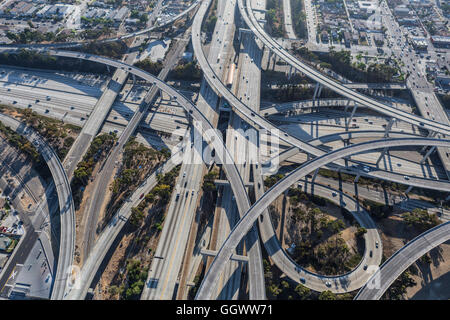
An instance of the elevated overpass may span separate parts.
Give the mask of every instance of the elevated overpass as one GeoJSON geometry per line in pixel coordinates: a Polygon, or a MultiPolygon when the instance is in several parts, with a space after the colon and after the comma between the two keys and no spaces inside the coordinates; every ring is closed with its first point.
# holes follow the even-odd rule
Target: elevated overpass
{"type": "Polygon", "coordinates": [[[425,254],[434,248],[450,239],[450,222],[446,222],[428,230],[412,240],[396,252],[387,260],[383,264],[372,276],[367,283],[363,286],[355,297],[355,300],[377,300],[381,298],[384,293],[390,286],[408,267],[425,254]]]}
{"type": "Polygon", "coordinates": [[[384,148],[427,145],[432,146],[441,146],[446,147],[450,146],[450,141],[437,139],[425,138],[398,138],[396,139],[385,139],[356,144],[336,150],[310,161],[293,171],[283,179],[279,181],[272,187],[259,199],[254,203],[250,209],[234,228],[218,252],[203,280],[196,296],[196,300],[203,300],[210,299],[212,289],[215,279],[222,273],[224,263],[229,260],[235,248],[263,212],[275,199],[292,185],[309,173],[319,168],[340,158],[344,158],[354,154],[361,153],[384,148]]]}
{"type": "MultiPolygon", "coordinates": [[[[205,56],[202,47],[200,34],[201,32],[201,25],[211,2],[210,0],[205,0],[198,10],[193,24],[192,41],[194,52],[199,64],[204,72],[204,76],[217,93],[225,98],[239,115],[244,118],[252,125],[256,125],[271,132],[271,134],[279,137],[279,139],[297,148],[297,150],[306,152],[315,156],[319,156],[323,155],[328,151],[318,147],[314,146],[293,136],[279,129],[262,116],[256,113],[232,93],[217,76],[205,56]]],[[[438,189],[434,183],[438,180],[427,180],[427,184],[424,186],[423,179],[419,181],[414,178],[407,180],[401,175],[372,168],[370,172],[365,172],[357,168],[353,168],[349,169],[345,162],[339,159],[335,164],[328,166],[335,170],[340,170],[345,169],[349,171],[353,174],[366,176],[399,183],[417,187],[427,187],[438,189]]],[[[446,133],[449,129],[448,126],[436,122],[440,128],[441,126],[446,133]]],[[[417,116],[412,115],[416,120],[412,122],[424,119],[417,116]]],[[[400,111],[391,107],[387,107],[395,112],[400,111]]],[[[238,6],[243,1],[238,0],[238,6]]],[[[353,162],[349,161],[350,165],[353,162]]],[[[449,186],[450,184],[446,181],[449,186]]]]}
{"type": "Polygon", "coordinates": [[[258,23],[252,11],[252,5],[250,1],[246,0],[238,0],[238,5],[241,15],[249,28],[264,45],[287,63],[313,80],[341,95],[354,101],[360,105],[365,106],[385,115],[409,123],[413,124],[421,128],[440,133],[445,135],[449,135],[450,129],[448,125],[441,123],[402,111],[389,106],[349,88],[336,80],[328,77],[305,63],[299,60],[288,52],[276,41],[270,37],[258,23]]]}
{"type": "Polygon", "coordinates": [[[67,293],[72,281],[71,277],[72,273],[71,267],[73,262],[75,247],[75,211],[70,184],[61,162],[54,150],[50,147],[42,137],[30,127],[26,126],[17,120],[6,115],[0,113],[0,121],[10,128],[23,136],[33,144],[42,156],[50,170],[54,181],[58,197],[61,224],[59,252],[56,273],[50,298],[59,300],[63,299],[67,293]]]}

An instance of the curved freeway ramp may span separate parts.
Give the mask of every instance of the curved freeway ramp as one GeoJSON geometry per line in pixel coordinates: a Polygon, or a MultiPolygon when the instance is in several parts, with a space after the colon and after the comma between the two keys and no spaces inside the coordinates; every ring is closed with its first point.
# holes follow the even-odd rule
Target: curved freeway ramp
{"type": "Polygon", "coordinates": [[[54,151],[37,132],[15,119],[0,113],[0,121],[18,133],[25,137],[33,144],[44,159],[50,170],[55,184],[59,203],[61,224],[59,254],[56,273],[51,296],[51,300],[60,300],[64,298],[71,284],[71,272],[74,255],[75,239],[75,213],[72,195],[69,181],[61,163],[60,160],[54,151]]]}
{"type": "Polygon", "coordinates": [[[180,152],[176,152],[169,160],[156,170],[146,179],[145,183],[138,187],[128,200],[122,205],[102,232],[95,244],[86,261],[77,276],[76,284],[67,295],[66,299],[71,300],[82,300],[84,299],[93,280],[104,258],[122,229],[131,215],[131,208],[136,206],[141,202],[140,195],[149,193],[158,183],[157,174],[165,174],[169,172],[177,166],[181,161],[180,152]]]}
{"type": "Polygon", "coordinates": [[[267,34],[257,21],[253,13],[251,1],[245,0],[238,0],[238,4],[239,10],[245,22],[251,31],[264,45],[287,63],[313,80],[341,95],[354,101],[359,104],[391,117],[413,124],[421,128],[437,132],[446,135],[450,135],[450,128],[448,125],[414,115],[387,105],[347,87],[336,80],[328,77],[301,61],[289,53],[276,41],[267,34]]]}
{"type": "MultiPolygon", "coordinates": [[[[203,138],[209,143],[214,150],[220,150],[224,151],[216,153],[230,182],[239,212],[246,212],[250,207],[250,203],[242,178],[239,173],[231,155],[224,143],[222,138],[209,121],[191,100],[187,98],[181,93],[161,80],[149,73],[143,70],[114,59],[83,53],[67,51],[59,51],[44,49],[40,51],[56,56],[88,60],[122,69],[143,79],[152,83],[165,92],[174,100],[178,102],[193,119],[197,121],[202,131],[203,138]]],[[[263,299],[265,295],[265,289],[263,283],[257,282],[255,292],[259,292],[258,299],[263,299]]],[[[263,275],[263,269],[262,262],[254,266],[251,273],[253,275],[263,275]]],[[[7,49],[8,52],[13,49],[7,49]]],[[[259,247],[259,243],[258,245],[254,247],[259,247]]]]}
{"type": "MultiPolygon", "coordinates": [[[[279,129],[268,121],[263,117],[255,113],[228,90],[222,82],[216,76],[203,53],[201,46],[199,34],[201,25],[194,21],[192,41],[196,55],[203,70],[205,77],[212,87],[218,91],[219,95],[223,95],[227,101],[236,108],[237,112],[250,123],[253,123],[267,130],[284,141],[303,151],[316,156],[320,156],[326,153],[327,151],[295,137],[279,129]],[[194,36],[196,29],[199,32],[194,36]]],[[[179,97],[178,103],[193,106],[190,100],[186,98],[176,90],[149,73],[121,61],[95,55],[69,51],[45,49],[40,49],[39,51],[55,56],[88,60],[122,69],[141,78],[154,83],[162,90],[172,96],[175,100],[179,97]]],[[[450,190],[450,183],[446,180],[437,180],[409,177],[409,180],[405,181],[404,175],[392,172],[382,170],[372,167],[369,173],[363,171],[356,168],[347,168],[344,161],[340,160],[336,160],[336,164],[329,164],[329,169],[339,170],[346,169],[349,173],[409,185],[414,187],[438,190],[450,190]]],[[[195,105],[194,108],[185,108],[186,112],[192,110],[194,114],[190,114],[196,119],[204,118],[200,111],[195,105]]],[[[209,2],[204,2],[196,15],[204,14],[208,7],[209,2]]],[[[203,128],[209,132],[212,126],[207,119],[203,119],[203,128]]],[[[17,52],[18,48],[0,48],[0,51],[17,52]]],[[[227,150],[225,149],[215,149],[218,150],[227,150]]]]}
{"type": "Polygon", "coordinates": [[[450,239],[450,221],[432,228],[421,234],[412,240],[392,255],[373,275],[370,279],[361,289],[355,297],[355,300],[377,300],[381,298],[384,293],[397,278],[412,264],[422,256],[434,248],[447,241],[450,239]]]}
{"type": "MultiPolygon", "coordinates": [[[[193,23],[192,36],[192,42],[195,55],[202,70],[205,78],[218,95],[223,96],[240,116],[251,124],[270,131],[272,135],[280,137],[279,139],[295,147],[300,150],[318,157],[327,153],[327,151],[295,137],[278,128],[262,116],[254,112],[231,92],[217,76],[205,56],[202,48],[201,39],[201,26],[212,0],[204,0],[198,10],[193,23]]],[[[412,177],[405,182],[404,175],[386,171],[372,167],[369,173],[357,168],[349,168],[343,160],[337,159],[335,164],[329,164],[330,169],[339,170],[345,169],[353,174],[359,174],[363,176],[380,179],[421,188],[425,187],[431,189],[442,190],[443,184],[446,190],[450,190],[450,183],[447,181],[442,181],[412,177]]],[[[449,127],[443,124],[438,124],[447,128],[449,127]]],[[[424,119],[420,117],[414,116],[419,119],[424,119]]],[[[352,165],[352,160],[348,162],[352,165]]],[[[392,108],[396,111],[398,109],[392,108]]]]}
{"type": "MultiPolygon", "coordinates": [[[[260,244],[258,239],[256,226],[247,236],[246,242],[247,246],[247,254],[249,258],[248,266],[249,288],[249,297],[253,300],[261,300],[266,299],[264,280],[264,271],[262,261],[262,256],[260,244]]],[[[202,4],[194,19],[192,34],[192,40],[199,38],[193,36],[194,33],[199,34],[204,17],[205,19],[206,10],[209,8],[210,2],[209,0],[202,4]]],[[[211,67],[205,55],[200,43],[196,41],[194,46],[194,50],[198,58],[202,60],[201,66],[204,65],[204,60],[209,67],[211,67]]],[[[238,196],[243,200],[238,200],[244,204],[245,199],[245,207],[238,207],[239,214],[241,218],[246,211],[250,208],[250,201],[246,192],[238,196]]],[[[231,180],[230,179],[231,187],[236,182],[231,180]]],[[[238,201],[236,193],[233,192],[237,202],[238,201]]]]}
{"type": "Polygon", "coordinates": [[[407,146],[426,146],[450,147],[450,141],[446,140],[426,138],[404,138],[402,139],[393,139],[379,140],[356,144],[336,150],[310,161],[293,171],[283,179],[279,181],[272,187],[258,200],[254,203],[250,209],[236,225],[225,241],[215,257],[200,286],[196,298],[198,300],[205,300],[210,298],[212,293],[211,287],[214,285],[215,279],[221,275],[224,266],[231,256],[238,244],[263,212],[275,199],[297,181],[313,171],[339,159],[347,157],[356,154],[384,148],[400,147],[407,146]]]}
{"type": "Polygon", "coordinates": [[[382,243],[375,224],[366,210],[356,201],[351,197],[335,189],[315,183],[311,186],[307,193],[324,197],[349,211],[362,227],[366,228],[368,232],[364,235],[365,243],[365,251],[362,259],[355,269],[345,274],[336,276],[329,276],[317,274],[309,271],[297,264],[287,253],[281,246],[280,242],[276,235],[272,221],[267,211],[264,212],[263,218],[259,219],[259,227],[262,241],[270,257],[279,269],[292,280],[318,292],[329,290],[335,293],[344,293],[353,291],[362,287],[372,275],[371,271],[378,267],[382,260],[382,252],[381,245],[376,249],[376,243],[382,243]],[[364,265],[371,266],[364,271],[364,265]]]}

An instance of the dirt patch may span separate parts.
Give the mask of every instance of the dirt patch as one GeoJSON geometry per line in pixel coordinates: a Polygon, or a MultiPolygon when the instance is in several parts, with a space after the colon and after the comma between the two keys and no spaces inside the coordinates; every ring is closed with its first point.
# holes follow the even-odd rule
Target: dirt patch
{"type": "Polygon", "coordinates": [[[416,300],[446,300],[450,299],[450,242],[447,242],[432,250],[429,255],[431,259],[431,263],[425,263],[421,261],[415,262],[418,269],[418,274],[412,276],[417,285],[407,289],[406,298],[416,300]]]}
{"type": "Polygon", "coordinates": [[[278,235],[282,224],[283,225],[282,246],[294,259],[298,263],[308,270],[322,274],[335,275],[344,273],[353,269],[359,262],[363,253],[364,246],[360,244],[356,236],[357,226],[353,225],[353,221],[347,221],[341,212],[341,208],[330,202],[320,197],[309,197],[298,189],[290,189],[285,198],[281,196],[276,200],[270,210],[272,220],[278,235]]]}
{"type": "MultiPolygon", "coordinates": [[[[413,264],[409,269],[409,276],[416,284],[412,286],[406,286],[406,294],[403,295],[402,299],[423,299],[427,300],[439,299],[446,300],[450,298],[450,243],[447,242],[434,249],[413,264]]],[[[376,221],[377,226],[381,237],[383,248],[383,254],[384,260],[388,258],[412,239],[422,233],[417,228],[408,225],[401,216],[402,211],[398,210],[394,214],[386,218],[376,221]]]]}

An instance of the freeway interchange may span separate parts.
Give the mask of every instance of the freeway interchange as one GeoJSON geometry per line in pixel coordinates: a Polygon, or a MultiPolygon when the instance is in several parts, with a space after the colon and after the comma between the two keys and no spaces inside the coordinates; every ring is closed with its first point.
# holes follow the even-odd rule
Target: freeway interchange
{"type": "MultiPolygon", "coordinates": [[[[381,152],[382,156],[390,149],[413,147],[450,148],[448,121],[439,122],[416,115],[361,93],[355,89],[325,75],[293,56],[265,31],[256,16],[255,1],[249,0],[228,1],[219,7],[219,20],[215,28],[208,57],[204,51],[202,28],[211,5],[211,0],[196,1],[184,12],[167,22],[169,24],[197,8],[190,33],[193,50],[204,77],[201,92],[202,98],[194,102],[164,80],[179,58],[178,51],[166,65],[165,74],[155,76],[126,62],[92,54],[58,49],[76,47],[79,43],[28,46],[42,53],[57,57],[90,61],[108,66],[146,81],[152,86],[142,107],[138,108],[120,137],[119,145],[108,158],[109,168],[103,174],[110,174],[121,149],[135,131],[156,94],[162,92],[182,107],[189,121],[193,142],[180,143],[170,159],[151,174],[120,208],[96,240],[89,243],[87,258],[79,272],[75,275],[71,269],[74,257],[75,225],[74,209],[68,176],[72,176],[75,163],[70,164],[72,168],[67,174],[57,155],[42,141],[39,150],[48,164],[57,188],[61,220],[61,237],[56,277],[51,299],[84,299],[102,262],[131,215],[131,208],[140,203],[141,195],[151,191],[157,183],[157,174],[167,173],[181,163],[181,173],[176,190],[184,183],[183,195],[172,194],[168,211],[171,223],[165,225],[156,254],[168,259],[154,259],[140,299],[170,299],[179,281],[178,276],[188,246],[189,232],[198,203],[196,194],[205,170],[202,163],[184,163],[189,159],[181,154],[202,155],[205,146],[196,139],[195,135],[215,152],[215,159],[227,178],[224,194],[233,204],[224,206],[223,212],[231,217],[229,221],[221,220],[220,239],[213,250],[204,250],[212,259],[198,288],[195,299],[237,299],[242,271],[247,272],[249,299],[266,300],[262,251],[262,246],[276,266],[291,280],[319,292],[329,290],[335,293],[345,293],[361,289],[355,299],[379,299],[397,277],[426,252],[450,239],[447,222],[415,238],[385,262],[380,269],[367,270],[367,265],[378,266],[382,259],[381,239],[376,226],[369,214],[356,200],[340,191],[335,199],[336,189],[315,183],[309,187],[317,194],[330,199],[339,206],[344,206],[368,232],[364,237],[365,247],[362,259],[352,271],[338,276],[329,276],[311,272],[297,264],[284,249],[277,236],[268,211],[269,206],[281,195],[308,175],[324,168],[357,176],[393,182],[419,188],[450,192],[449,180],[414,176],[381,169],[376,165],[362,165],[352,157],[371,152],[381,152]],[[324,108],[350,102],[353,109],[351,120],[357,108],[367,108],[390,119],[411,125],[431,133],[428,137],[416,133],[392,131],[388,125],[386,130],[373,130],[347,131],[307,140],[289,133],[265,117],[293,107],[273,107],[266,110],[259,108],[259,83],[248,81],[261,67],[261,60],[254,58],[265,49],[278,56],[291,67],[304,74],[313,81],[346,98],[325,103],[324,108]],[[263,163],[260,147],[244,136],[222,135],[218,129],[218,103],[231,114],[229,126],[242,131],[249,125],[260,134],[265,130],[288,146],[285,152],[274,153],[267,163],[263,163]],[[235,6],[249,31],[240,35],[240,43],[247,48],[242,54],[239,71],[242,78],[238,92],[225,83],[231,58],[221,53],[232,43],[235,6]],[[300,153],[306,154],[309,160],[301,163],[268,190],[264,190],[263,169],[276,161],[283,162],[300,153]],[[370,141],[351,144],[331,150],[324,148],[324,143],[345,140],[344,135],[349,139],[371,138],[370,141]],[[370,284],[375,278],[382,282],[381,288],[372,291],[370,284]],[[249,187],[250,173],[253,172],[253,187],[249,187]],[[249,195],[252,188],[255,193],[255,202],[249,195]]],[[[149,33],[153,27],[106,41],[116,41],[149,33]]],[[[0,120],[9,126],[19,128],[17,121],[2,115],[0,120]]],[[[14,53],[27,46],[0,47],[0,51],[14,53]]],[[[38,135],[26,129],[19,132],[26,137],[38,135]]],[[[107,189],[106,179],[96,191],[107,189]]],[[[315,100],[304,103],[308,107],[315,107],[315,100]]],[[[291,23],[286,22],[290,33],[294,37],[291,23]]],[[[99,201],[93,211],[99,211],[101,206],[99,201]]],[[[99,122],[93,135],[100,130],[99,122]]]]}

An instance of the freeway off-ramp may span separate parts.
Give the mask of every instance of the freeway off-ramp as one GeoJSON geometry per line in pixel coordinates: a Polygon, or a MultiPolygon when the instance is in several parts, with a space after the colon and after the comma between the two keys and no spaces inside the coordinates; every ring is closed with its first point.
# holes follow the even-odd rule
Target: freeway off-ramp
{"type": "Polygon", "coordinates": [[[320,168],[333,161],[358,153],[366,152],[372,150],[402,146],[424,146],[422,145],[449,147],[450,141],[444,140],[425,138],[404,138],[402,139],[391,139],[372,141],[353,145],[336,150],[310,161],[293,171],[283,179],[279,181],[271,188],[260,199],[254,203],[250,209],[234,228],[218,252],[203,280],[199,288],[196,298],[198,300],[203,300],[210,299],[212,287],[216,278],[222,273],[224,264],[228,261],[235,248],[254,223],[263,212],[280,194],[286,190],[297,181],[316,169],[320,168]]]}
{"type": "Polygon", "coordinates": [[[261,235],[261,239],[270,257],[281,271],[294,281],[318,292],[329,290],[335,293],[344,293],[353,291],[358,289],[364,285],[370,277],[373,271],[373,267],[380,265],[382,258],[382,248],[380,244],[377,248],[376,242],[381,244],[381,240],[375,224],[365,209],[353,198],[337,190],[313,182],[309,190],[304,190],[305,192],[324,197],[349,211],[362,227],[366,228],[368,232],[364,235],[365,241],[365,252],[357,267],[350,272],[337,276],[330,276],[315,274],[299,266],[287,253],[281,246],[280,241],[277,239],[272,221],[269,215],[265,213],[259,221],[259,227],[261,235]],[[371,266],[370,268],[364,269],[364,266],[371,266]],[[329,282],[329,287],[325,284],[329,282]]]}
{"type": "Polygon", "coordinates": [[[253,13],[251,1],[246,0],[246,6],[244,6],[244,0],[238,0],[238,5],[241,15],[253,34],[264,43],[265,46],[297,70],[303,73],[310,78],[334,91],[340,95],[348,98],[359,104],[391,117],[416,125],[422,128],[448,135],[450,134],[450,130],[449,126],[438,122],[427,119],[393,108],[374,99],[364,95],[354,90],[348,88],[337,81],[326,76],[304,63],[300,61],[289,53],[278,43],[269,36],[258,23],[253,13]]]}
{"type": "MultiPolygon", "coordinates": [[[[203,53],[200,34],[202,22],[210,5],[211,0],[205,0],[201,5],[197,12],[192,28],[192,40],[194,51],[200,66],[204,72],[204,76],[213,88],[221,95],[234,107],[236,112],[244,118],[251,124],[256,124],[260,127],[270,131],[272,135],[277,136],[282,140],[300,150],[311,154],[315,156],[321,156],[328,152],[318,147],[310,144],[284,132],[257,113],[253,112],[250,108],[233,94],[225,85],[215,73],[213,69],[203,53]]],[[[336,164],[339,165],[338,169],[344,169],[354,174],[375,178],[418,187],[424,187],[441,190],[450,190],[450,183],[447,181],[442,181],[423,179],[412,177],[406,182],[403,175],[381,170],[372,167],[369,173],[357,168],[348,168],[348,166],[343,160],[339,159],[329,168],[337,169],[336,164]],[[441,189],[443,185],[446,189],[441,189]]],[[[413,124],[416,122],[397,114],[396,119],[401,119],[413,124]]],[[[389,106],[385,106],[395,112],[402,112],[402,111],[389,106]]],[[[422,119],[424,118],[412,115],[417,119],[422,119]]],[[[438,124],[442,127],[449,128],[443,124],[438,124]]],[[[365,105],[371,107],[370,103],[365,105]]],[[[243,0],[238,0],[238,3],[243,0]]],[[[351,161],[348,162],[352,165],[351,161]]]]}
{"type": "MultiPolygon", "coordinates": [[[[196,120],[202,123],[202,128],[205,135],[205,140],[210,142],[215,150],[224,150],[222,162],[223,166],[228,178],[231,182],[231,186],[235,195],[238,208],[240,212],[246,212],[250,205],[244,184],[231,156],[226,148],[220,135],[214,130],[211,124],[190,100],[185,97],[179,92],[154,76],[142,70],[119,61],[103,57],[93,55],[74,52],[49,50],[45,51],[52,55],[72,58],[76,58],[88,60],[106,64],[115,67],[123,69],[127,68],[127,71],[136,75],[154,84],[167,93],[183,106],[188,113],[196,120]]],[[[223,154],[218,152],[218,156],[223,154]]]]}
{"type": "Polygon", "coordinates": [[[395,253],[379,268],[362,288],[355,297],[356,300],[376,300],[381,298],[384,293],[395,280],[412,264],[422,256],[434,248],[450,239],[450,222],[446,222],[431,229],[421,234],[409,242],[395,253]]]}
{"type": "Polygon", "coordinates": [[[58,157],[52,148],[31,128],[26,126],[22,123],[6,115],[0,114],[0,121],[28,139],[36,148],[46,162],[49,168],[55,183],[59,203],[61,224],[59,253],[55,279],[52,291],[52,299],[62,299],[67,292],[70,281],[69,276],[73,261],[75,246],[75,213],[71,189],[69,181],[61,163],[58,157]]]}

